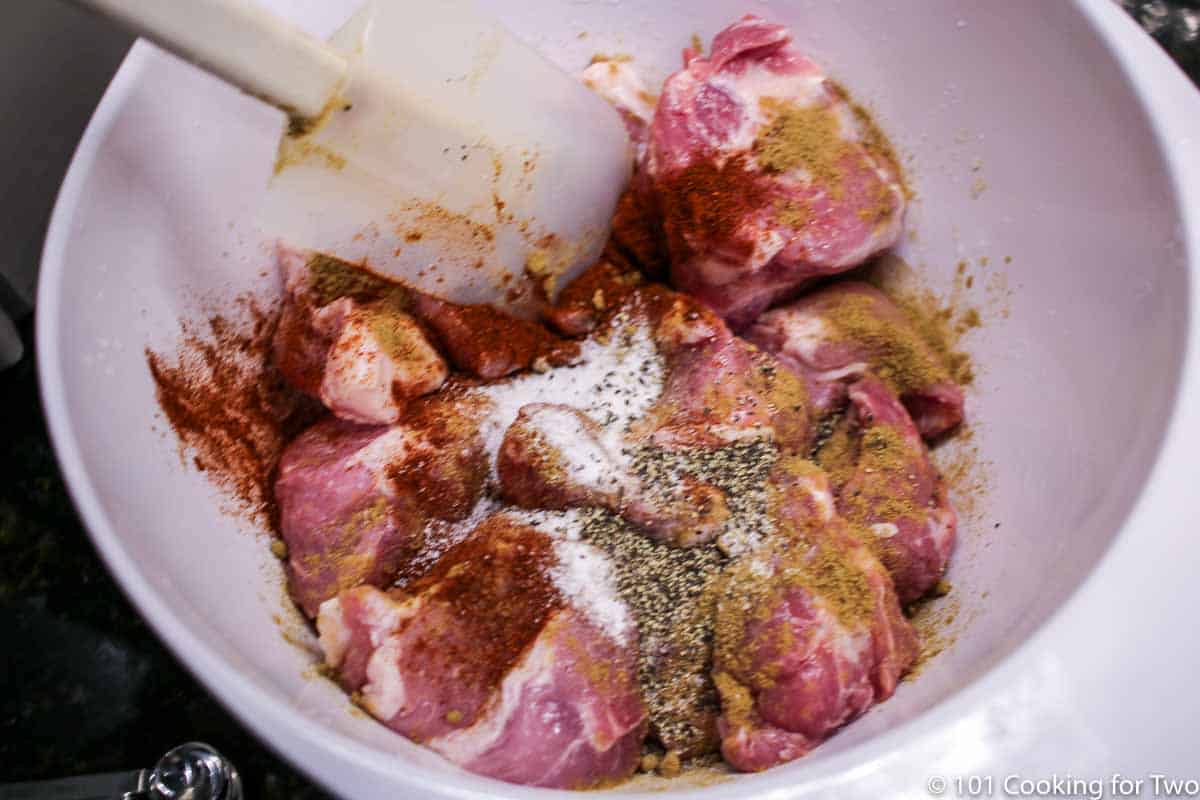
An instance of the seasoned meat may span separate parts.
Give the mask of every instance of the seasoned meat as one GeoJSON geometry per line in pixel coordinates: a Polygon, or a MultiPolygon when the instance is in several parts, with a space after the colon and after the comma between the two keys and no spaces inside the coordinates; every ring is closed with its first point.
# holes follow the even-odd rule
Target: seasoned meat
{"type": "Polygon", "coordinates": [[[918,650],[914,631],[901,614],[889,575],[871,551],[855,537],[835,512],[826,476],[812,464],[794,458],[783,461],[771,477],[775,496],[772,513],[779,535],[766,546],[743,556],[729,568],[718,600],[713,675],[721,699],[722,715],[719,724],[722,754],[734,768],[755,772],[804,755],[843,725],[890,696],[918,650]]]}
{"type": "MultiPolygon", "coordinates": [[[[353,306],[343,315],[340,330],[328,353],[319,395],[323,404],[341,418],[368,424],[389,424],[397,421],[408,399],[433,392],[440,388],[449,374],[446,363],[425,337],[424,332],[413,318],[384,301],[353,306]]],[[[340,303],[354,303],[343,299],[340,303]]]]}
{"type": "Polygon", "coordinates": [[[470,771],[523,784],[561,788],[586,788],[628,777],[640,757],[646,714],[636,686],[636,631],[626,618],[618,631],[597,623],[579,598],[563,592],[557,575],[572,557],[602,557],[586,544],[553,540],[547,535],[505,513],[488,518],[468,539],[441,557],[429,575],[403,589],[386,593],[369,586],[347,591],[322,605],[317,625],[326,659],[348,691],[359,692],[363,706],[388,727],[425,744],[470,771]]]}
{"type": "Polygon", "coordinates": [[[632,469],[630,459],[622,452],[621,443],[605,443],[602,428],[580,411],[564,405],[539,403],[524,406],[505,436],[499,451],[497,465],[501,493],[504,499],[518,506],[535,509],[561,509],[594,506],[603,507],[635,524],[655,538],[684,546],[707,542],[717,535],[730,514],[720,489],[684,475],[677,486],[653,485],[639,478],[632,469]]]}
{"type": "Polygon", "coordinates": [[[913,422],[893,393],[879,380],[868,376],[849,386],[850,407],[846,420],[818,452],[818,461],[830,471],[840,513],[855,526],[860,536],[868,541],[893,578],[900,603],[910,603],[927,593],[943,576],[955,541],[957,516],[948,499],[946,489],[913,422]]]}
{"type": "Polygon", "coordinates": [[[560,338],[539,324],[519,319],[488,305],[454,305],[323,254],[306,252],[280,246],[276,255],[284,287],[283,309],[274,342],[274,359],[284,377],[298,389],[317,398],[338,417],[363,424],[392,424],[399,420],[409,400],[439,390],[450,373],[443,352],[457,370],[489,381],[532,367],[536,362],[551,367],[571,363],[578,357],[578,344],[560,338]]]}
{"type": "Polygon", "coordinates": [[[883,135],[819,68],[793,46],[789,30],[749,15],[717,34],[707,57],[687,50],[685,68],[667,78],[652,121],[639,184],[665,230],[673,285],[703,300],[738,330],[774,302],[790,295],[813,278],[835,274],[865,262],[898,241],[906,202],[900,170],[883,135]]]}
{"type": "Polygon", "coordinates": [[[718,316],[687,296],[669,292],[669,302],[661,305],[654,331],[655,341],[667,364],[668,376],[659,402],[638,429],[661,447],[719,447],[754,438],[773,439],[784,452],[801,452],[807,448],[810,435],[807,394],[804,385],[772,358],[733,334],[718,316]]]}
{"type": "Polygon", "coordinates": [[[487,470],[477,416],[481,408],[433,397],[404,424],[393,426],[360,426],[334,418],[326,418],[299,435],[283,453],[275,486],[281,536],[288,547],[287,581],[292,597],[307,614],[314,617],[321,602],[359,584],[387,586],[410,559],[421,552],[423,530],[430,520],[457,521],[469,515],[482,492],[487,470]]]}
{"type": "Polygon", "coordinates": [[[961,423],[964,413],[964,393],[955,381],[945,360],[918,332],[908,318],[886,295],[864,282],[840,282],[761,315],[745,336],[775,356],[807,381],[817,413],[828,413],[845,401],[845,384],[869,373],[876,375],[903,401],[922,435],[930,439],[947,432],[961,423]]]}
{"type": "MultiPolygon", "coordinates": [[[[318,278],[336,267],[332,259],[317,260],[318,272],[314,272],[313,256],[281,246],[277,256],[285,288],[281,320],[275,336],[274,359],[284,377],[298,389],[316,397],[339,418],[365,424],[390,424],[396,422],[409,399],[437,391],[448,377],[448,367],[417,321],[403,310],[404,304],[394,295],[360,293],[358,297],[341,296],[323,304],[318,278]]],[[[348,280],[368,281],[368,273],[356,270],[348,280]]]]}
{"type": "Polygon", "coordinates": [[[618,110],[625,124],[639,161],[644,150],[650,123],[653,116],[656,99],[647,89],[642,79],[628,61],[613,59],[598,60],[584,70],[581,76],[583,83],[600,95],[618,110]]]}
{"type": "Polygon", "coordinates": [[[488,305],[461,305],[446,302],[430,296],[414,293],[412,309],[435,333],[438,341],[457,369],[486,380],[494,380],[531,367],[539,358],[546,366],[558,366],[571,363],[578,355],[577,343],[562,340],[537,323],[521,320],[488,305]]]}

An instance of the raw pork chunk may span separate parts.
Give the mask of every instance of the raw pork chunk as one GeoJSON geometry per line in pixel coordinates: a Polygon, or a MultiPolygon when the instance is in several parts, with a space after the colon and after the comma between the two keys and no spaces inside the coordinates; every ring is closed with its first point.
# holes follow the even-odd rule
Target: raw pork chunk
{"type": "Polygon", "coordinates": [[[779,464],[773,476],[773,514],[778,536],[764,547],[744,555],[730,567],[718,600],[713,675],[723,705],[719,726],[722,755],[736,769],[754,772],[803,756],[839,728],[878,702],[888,699],[917,653],[915,632],[901,614],[890,578],[878,560],[836,514],[826,475],[812,464],[793,457],[779,464]]]}
{"type": "Polygon", "coordinates": [[[772,356],[734,335],[718,316],[688,296],[670,292],[670,302],[664,305],[654,327],[654,339],[667,364],[667,378],[660,400],[641,428],[655,444],[668,448],[689,447],[721,447],[761,437],[775,442],[784,453],[806,451],[810,439],[809,400],[805,386],[772,356]]]}
{"type": "Polygon", "coordinates": [[[950,503],[944,483],[910,417],[894,395],[880,380],[869,376],[849,386],[850,408],[846,418],[818,453],[818,462],[831,473],[839,511],[870,545],[891,574],[901,603],[906,604],[922,597],[942,578],[955,542],[957,516],[950,503]]]}
{"type": "Polygon", "coordinates": [[[383,280],[374,280],[366,272],[329,258],[280,246],[277,258],[284,286],[283,310],[274,340],[274,360],[284,377],[296,388],[315,397],[340,418],[364,424],[390,424],[396,422],[409,399],[437,391],[449,375],[448,365],[429,341],[420,323],[405,311],[404,293],[385,294],[383,280]]]}
{"type": "MultiPolygon", "coordinates": [[[[326,660],[347,690],[360,693],[362,705],[388,727],[425,744],[468,770],[508,781],[555,788],[589,788],[620,780],[631,774],[640,757],[647,719],[636,681],[636,630],[623,609],[607,622],[599,623],[581,600],[560,590],[560,575],[572,558],[603,558],[598,551],[580,542],[558,541],[506,514],[498,514],[483,522],[468,539],[447,553],[424,579],[388,593],[366,586],[349,591],[323,604],[317,623],[326,660]]],[[[611,591],[611,586],[595,586],[596,591],[611,591]]]]}
{"type": "Polygon", "coordinates": [[[553,335],[539,324],[516,318],[488,305],[455,305],[378,276],[360,267],[320,253],[302,251],[280,246],[276,256],[284,287],[282,315],[273,341],[274,359],[284,377],[296,388],[317,398],[338,417],[363,424],[394,424],[412,400],[441,389],[450,372],[443,352],[457,370],[490,381],[530,367],[537,361],[552,366],[570,363],[578,356],[578,345],[553,335]]]}
{"type": "Polygon", "coordinates": [[[746,337],[775,356],[807,381],[816,413],[824,414],[836,409],[845,400],[845,384],[870,373],[880,378],[904,403],[922,436],[932,438],[948,432],[962,422],[964,415],[964,391],[955,381],[944,358],[918,332],[906,315],[881,291],[863,282],[842,281],[763,314],[746,333],[746,337]]]}
{"type": "Polygon", "coordinates": [[[403,424],[392,426],[359,426],[332,417],[320,421],[297,437],[282,454],[274,491],[279,511],[279,529],[288,549],[287,572],[291,596],[310,617],[315,615],[321,602],[362,583],[385,587],[421,548],[423,531],[430,520],[458,521],[468,516],[483,492],[488,466],[477,423],[487,406],[441,395],[423,400],[403,424]]]}
{"type": "Polygon", "coordinates": [[[793,46],[790,31],[749,14],[715,36],[709,56],[685,51],[685,68],[667,78],[652,121],[638,185],[663,226],[674,285],[708,303],[737,331],[773,303],[792,294],[813,278],[840,273],[891,247],[900,236],[906,200],[901,173],[885,137],[821,70],[793,46]]]}

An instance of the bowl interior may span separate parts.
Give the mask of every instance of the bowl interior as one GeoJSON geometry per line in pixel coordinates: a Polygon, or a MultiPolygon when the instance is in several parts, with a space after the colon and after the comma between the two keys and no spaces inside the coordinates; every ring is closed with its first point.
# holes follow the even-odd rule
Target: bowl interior
{"type": "MultiPolygon", "coordinates": [[[[631,54],[653,85],[674,68],[693,32],[705,39],[748,9],[793,26],[800,44],[872,109],[906,159],[917,195],[901,254],[927,285],[981,310],[984,324],[964,339],[979,371],[968,405],[974,438],[940,453],[949,465],[972,463],[967,482],[986,486],[962,494],[963,530],[950,575],[955,590],[943,602],[953,643],[912,682],[808,758],[783,768],[797,786],[821,761],[926,712],[1002,660],[1063,603],[1117,535],[1154,459],[1178,377],[1186,312],[1186,281],[1172,184],[1141,105],[1105,46],[1073,4],[1028,0],[986,4],[948,2],[730,2],[726,0],[538,0],[519,4],[490,0],[486,4],[518,33],[568,69],[577,70],[596,52],[631,54]]],[[[311,676],[312,655],[272,618],[291,613],[265,539],[221,511],[221,499],[180,454],[158,411],[143,348],[170,350],[180,320],[247,290],[267,297],[275,290],[268,244],[255,224],[281,123],[279,115],[174,59],[141,45],[126,64],[77,156],[47,248],[39,308],[53,323],[40,345],[45,392],[65,410],[56,440],[77,500],[106,558],[157,629],[227,703],[289,724],[261,732],[293,758],[346,759],[377,770],[359,796],[391,795],[408,780],[495,793],[501,785],[469,776],[357,714],[334,686],[311,676]]],[[[348,0],[276,0],[274,5],[318,33],[327,34],[356,5],[348,0]]]]}

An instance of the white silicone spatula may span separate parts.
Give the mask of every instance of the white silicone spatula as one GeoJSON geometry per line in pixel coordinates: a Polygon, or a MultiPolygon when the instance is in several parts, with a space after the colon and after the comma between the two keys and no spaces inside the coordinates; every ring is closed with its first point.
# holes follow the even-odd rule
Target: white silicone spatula
{"type": "Polygon", "coordinates": [[[468,0],[371,0],[326,44],[244,0],[75,0],[121,22],[242,89],[288,112],[293,122],[281,142],[277,167],[263,212],[264,229],[288,243],[328,251],[461,302],[506,301],[518,310],[532,308],[537,288],[552,291],[594,260],[603,244],[616,200],[630,173],[629,143],[619,116],[605,102],[514,37],[468,0]]]}

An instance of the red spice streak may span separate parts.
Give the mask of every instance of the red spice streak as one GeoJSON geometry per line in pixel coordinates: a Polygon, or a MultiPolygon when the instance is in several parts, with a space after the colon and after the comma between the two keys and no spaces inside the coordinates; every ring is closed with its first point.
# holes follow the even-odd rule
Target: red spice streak
{"type": "Polygon", "coordinates": [[[662,216],[668,247],[674,263],[682,263],[694,253],[697,243],[720,242],[726,250],[730,249],[751,251],[755,243],[737,238],[741,225],[746,218],[771,205],[770,191],[749,167],[746,155],[741,154],[719,163],[715,154],[701,154],[685,167],[662,176],[655,187],[657,205],[662,216]]]}
{"type": "Polygon", "coordinates": [[[271,342],[279,318],[276,312],[265,310],[250,297],[238,299],[246,318],[234,320],[217,313],[201,323],[185,322],[176,352],[172,356],[146,349],[147,363],[155,384],[160,408],[179,439],[182,451],[190,455],[196,467],[233,500],[235,510],[257,523],[274,524],[275,514],[272,486],[279,455],[288,441],[320,413],[313,403],[284,384],[270,360],[271,342]]]}
{"type": "Polygon", "coordinates": [[[548,572],[557,561],[549,538],[528,526],[516,524],[503,516],[493,516],[480,525],[469,539],[454,547],[441,558],[428,575],[406,586],[401,594],[412,596],[425,592],[428,602],[448,604],[455,629],[432,632],[428,645],[437,649],[440,662],[462,666],[456,678],[466,685],[493,690],[541,632],[548,619],[565,605],[548,572]]]}
{"type": "Polygon", "coordinates": [[[668,265],[665,253],[666,244],[663,239],[661,228],[651,208],[645,201],[642,193],[631,187],[620,198],[614,215],[610,237],[605,250],[605,258],[626,268],[636,268],[657,279],[665,279],[668,265]]]}
{"type": "Polygon", "coordinates": [[[404,423],[411,429],[420,431],[430,447],[416,449],[401,460],[385,468],[386,476],[409,497],[421,515],[427,518],[456,523],[470,514],[483,492],[489,466],[484,451],[484,443],[479,431],[479,422],[489,409],[487,403],[455,391],[453,381],[434,394],[411,401],[405,410],[404,423]]]}
{"type": "Polygon", "coordinates": [[[486,380],[498,379],[519,370],[528,368],[541,357],[550,366],[567,364],[578,356],[578,343],[562,340],[539,324],[519,319],[488,305],[457,305],[422,295],[415,303],[415,313],[436,333],[441,349],[458,369],[486,380]]]}

